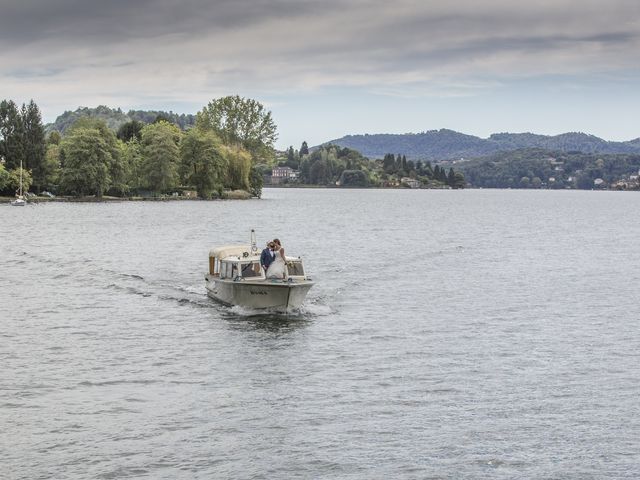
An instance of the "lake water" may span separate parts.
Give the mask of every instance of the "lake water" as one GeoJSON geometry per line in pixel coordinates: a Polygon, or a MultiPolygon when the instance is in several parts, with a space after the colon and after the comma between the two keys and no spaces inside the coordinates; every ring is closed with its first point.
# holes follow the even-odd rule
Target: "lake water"
{"type": "Polygon", "coordinates": [[[261,200],[246,201],[82,204],[54,203],[23,208],[0,207],[0,479],[231,478],[245,479],[520,478],[587,479],[640,478],[640,221],[640,194],[629,192],[540,191],[318,190],[268,189],[261,200]],[[208,250],[215,245],[248,241],[250,228],[256,229],[260,245],[277,235],[288,253],[303,256],[316,283],[300,313],[270,316],[219,305],[205,297],[204,282],[208,250]]]}

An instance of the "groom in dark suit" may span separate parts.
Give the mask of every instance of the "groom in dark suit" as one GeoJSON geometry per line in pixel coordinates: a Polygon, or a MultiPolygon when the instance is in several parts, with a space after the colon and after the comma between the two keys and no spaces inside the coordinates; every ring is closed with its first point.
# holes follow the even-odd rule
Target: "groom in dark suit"
{"type": "Polygon", "coordinates": [[[275,253],[273,250],[275,244],[271,241],[267,243],[267,247],[261,252],[260,262],[265,272],[266,272],[269,266],[275,258],[275,253]]]}

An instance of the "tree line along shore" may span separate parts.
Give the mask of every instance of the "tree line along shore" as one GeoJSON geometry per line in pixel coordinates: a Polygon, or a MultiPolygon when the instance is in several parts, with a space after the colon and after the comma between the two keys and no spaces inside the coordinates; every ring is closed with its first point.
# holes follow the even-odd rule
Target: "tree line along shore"
{"type": "Polygon", "coordinates": [[[278,131],[270,113],[256,100],[233,96],[211,100],[195,117],[195,122],[159,112],[149,123],[135,119],[124,122],[116,129],[104,119],[91,116],[96,109],[102,115],[117,111],[104,107],[78,109],[79,115],[64,114],[65,125],[62,132],[52,129],[47,135],[38,106],[32,101],[19,107],[13,100],[0,101],[0,196],[12,197],[17,190],[22,176],[23,190],[49,201],[54,195],[59,199],[114,199],[237,198],[260,197],[265,178],[269,182],[272,168],[287,167],[296,172],[296,183],[303,185],[356,187],[393,187],[464,188],[463,174],[424,162],[407,161],[405,156],[389,154],[383,159],[372,161],[352,149],[329,145],[310,151],[305,141],[297,151],[292,147],[283,153],[273,149],[278,131]]]}
{"type": "Polygon", "coordinates": [[[23,190],[74,198],[135,197],[165,198],[196,196],[204,199],[229,197],[229,192],[243,191],[252,196],[260,196],[263,179],[254,165],[271,159],[276,135],[276,127],[269,112],[257,101],[234,96],[213,100],[197,114],[197,124],[185,131],[160,115],[150,123],[133,120],[121,125],[116,131],[108,127],[104,120],[85,116],[79,118],[62,133],[55,130],[46,135],[38,107],[33,101],[19,108],[12,100],[0,102],[0,195],[12,196],[18,186],[22,164],[23,190]]]}
{"type": "Polygon", "coordinates": [[[255,100],[234,96],[211,100],[197,115],[176,114],[172,112],[131,110],[127,113],[104,106],[77,109],[59,116],[53,124],[43,126],[38,106],[32,101],[19,107],[12,99],[0,101],[0,199],[12,198],[18,190],[21,176],[24,191],[43,200],[73,200],[250,198],[260,196],[263,186],[307,186],[369,188],[488,188],[611,189],[640,190],[640,154],[612,154],[553,151],[537,148],[518,149],[466,160],[441,160],[433,164],[427,160],[408,159],[404,154],[389,153],[378,159],[369,159],[354,148],[332,144],[311,148],[304,141],[298,149],[276,150],[277,129],[270,112],[255,100]]]}

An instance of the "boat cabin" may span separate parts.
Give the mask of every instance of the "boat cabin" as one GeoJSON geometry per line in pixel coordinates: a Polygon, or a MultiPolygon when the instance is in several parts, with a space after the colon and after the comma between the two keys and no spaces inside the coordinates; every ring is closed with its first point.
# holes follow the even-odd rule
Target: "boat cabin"
{"type": "MultiPolygon", "coordinates": [[[[229,245],[212,249],[209,253],[209,275],[220,279],[241,280],[245,279],[252,280],[266,280],[265,272],[261,267],[259,254],[248,246],[229,245]]],[[[285,279],[297,279],[301,280],[305,279],[305,272],[301,258],[291,257],[286,257],[285,279]]]]}

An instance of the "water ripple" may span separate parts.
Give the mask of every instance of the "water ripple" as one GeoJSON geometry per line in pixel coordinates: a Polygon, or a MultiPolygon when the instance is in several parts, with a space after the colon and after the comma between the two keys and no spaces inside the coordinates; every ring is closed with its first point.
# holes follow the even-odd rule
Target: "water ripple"
{"type": "Polygon", "coordinates": [[[596,192],[301,190],[271,189],[262,201],[87,204],[50,204],[18,214],[5,208],[0,236],[0,360],[0,437],[3,478],[456,478],[638,478],[640,424],[638,367],[640,335],[637,319],[637,286],[640,279],[639,227],[635,221],[640,201],[637,195],[596,192]],[[206,297],[202,279],[210,246],[243,241],[256,218],[269,218],[269,231],[258,231],[260,241],[279,235],[288,251],[302,255],[316,283],[302,309],[288,314],[222,306],[206,297]]]}

